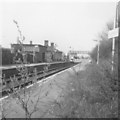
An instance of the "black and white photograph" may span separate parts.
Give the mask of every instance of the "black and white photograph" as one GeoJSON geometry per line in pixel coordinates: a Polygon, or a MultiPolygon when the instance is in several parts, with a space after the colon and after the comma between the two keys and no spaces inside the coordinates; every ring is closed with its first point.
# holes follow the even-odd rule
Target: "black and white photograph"
{"type": "Polygon", "coordinates": [[[2,120],[23,118],[27,120],[35,118],[37,119],[44,118],[62,118],[66,119],[69,118],[74,119],[91,118],[95,119],[102,118],[120,118],[119,100],[120,60],[120,0],[0,0],[0,53],[0,117],[2,120]]]}

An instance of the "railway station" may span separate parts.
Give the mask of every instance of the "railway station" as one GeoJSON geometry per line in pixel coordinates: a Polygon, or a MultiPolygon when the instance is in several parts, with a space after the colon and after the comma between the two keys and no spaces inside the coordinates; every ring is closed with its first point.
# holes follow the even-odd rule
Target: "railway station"
{"type": "Polygon", "coordinates": [[[120,2],[89,2],[67,1],[55,2],[50,0],[49,2],[43,2],[35,0],[31,2],[22,2],[2,2],[2,20],[3,25],[1,26],[2,30],[2,42],[0,42],[0,46],[1,50],[0,55],[0,103],[0,117],[2,120],[11,119],[17,120],[18,118],[22,119],[47,118],[69,118],[73,119],[75,118],[79,119],[84,118],[101,118],[116,119],[120,118],[119,111],[119,81],[120,65],[119,60],[120,48],[120,2]]]}

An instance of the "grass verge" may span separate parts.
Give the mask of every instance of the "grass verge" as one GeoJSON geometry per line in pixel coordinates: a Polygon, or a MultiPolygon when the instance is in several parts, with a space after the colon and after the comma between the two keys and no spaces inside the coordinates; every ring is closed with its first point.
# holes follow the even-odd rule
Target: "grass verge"
{"type": "Polygon", "coordinates": [[[77,71],[73,70],[75,74],[72,76],[73,78],[69,83],[67,87],[67,92],[64,96],[64,98],[63,100],[59,102],[55,101],[52,106],[51,112],[52,116],[56,117],[65,118],[117,118],[118,116],[118,99],[117,84],[114,83],[116,82],[112,82],[115,80],[111,72],[110,71],[109,66],[107,62],[101,62],[101,64],[100,65],[92,64],[87,65],[85,70],[76,72],[77,71]]]}

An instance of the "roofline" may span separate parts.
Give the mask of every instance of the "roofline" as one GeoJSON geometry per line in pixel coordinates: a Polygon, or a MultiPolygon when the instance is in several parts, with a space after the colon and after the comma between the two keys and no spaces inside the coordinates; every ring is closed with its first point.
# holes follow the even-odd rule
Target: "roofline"
{"type": "MultiPolygon", "coordinates": [[[[23,44],[23,46],[37,46],[46,47],[46,46],[38,44],[23,44]]],[[[20,45],[18,44],[10,44],[13,45],[20,45]]]]}

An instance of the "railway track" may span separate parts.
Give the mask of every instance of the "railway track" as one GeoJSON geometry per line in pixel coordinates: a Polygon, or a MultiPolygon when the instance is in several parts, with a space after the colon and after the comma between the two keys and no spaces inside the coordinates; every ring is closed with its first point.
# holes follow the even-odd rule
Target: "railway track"
{"type": "MultiPolygon", "coordinates": [[[[45,72],[42,68],[40,71],[37,71],[35,73],[33,72],[29,74],[27,78],[26,77],[24,81],[22,81],[20,76],[15,76],[15,74],[13,78],[9,78],[5,79],[3,83],[2,84],[2,88],[0,92],[2,95],[1,97],[0,95],[0,98],[7,96],[7,95],[12,93],[15,88],[16,90],[19,89],[26,87],[29,85],[34,83],[35,82],[42,80],[44,78],[59,72],[66,69],[71,67],[77,64],[75,63],[68,63],[70,64],[66,63],[54,63],[57,65],[51,64],[48,70],[46,71],[45,72]],[[12,80],[14,81],[11,81],[12,80]]],[[[43,66],[41,68],[45,66],[43,64],[43,66]]],[[[36,69],[37,70],[37,67],[35,67],[36,69]]]]}

